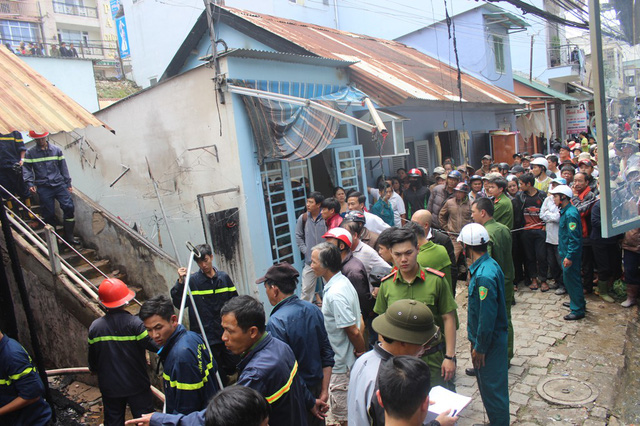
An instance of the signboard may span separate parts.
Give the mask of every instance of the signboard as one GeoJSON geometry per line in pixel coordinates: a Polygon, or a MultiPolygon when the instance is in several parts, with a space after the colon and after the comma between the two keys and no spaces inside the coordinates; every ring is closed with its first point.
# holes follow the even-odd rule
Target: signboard
{"type": "Polygon", "coordinates": [[[577,134],[581,132],[587,132],[588,128],[588,124],[587,103],[581,103],[576,105],[570,105],[566,106],[566,115],[565,113],[566,121],[566,134],[577,134]]]}
{"type": "Polygon", "coordinates": [[[110,0],[110,5],[111,13],[116,25],[116,31],[119,49],[120,57],[124,59],[130,57],[130,50],[128,40],[128,36],[123,5],[122,6],[121,0],[110,0]]]}

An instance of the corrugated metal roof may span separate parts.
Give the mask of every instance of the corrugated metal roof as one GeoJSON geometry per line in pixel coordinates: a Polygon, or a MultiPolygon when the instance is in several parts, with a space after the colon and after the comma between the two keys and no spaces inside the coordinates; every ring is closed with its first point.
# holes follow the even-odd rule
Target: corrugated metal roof
{"type": "MultiPolygon", "coordinates": [[[[283,52],[278,52],[250,49],[229,49],[228,51],[219,53],[218,57],[236,57],[277,61],[282,62],[305,64],[322,66],[341,67],[348,67],[356,62],[351,61],[347,61],[330,58],[325,58],[317,56],[301,55],[294,54],[283,52]]],[[[209,55],[199,59],[203,60],[210,60],[213,55],[209,55]]]]}
{"type": "Polygon", "coordinates": [[[26,132],[30,130],[54,133],[92,126],[102,126],[112,131],[107,125],[95,117],[41,75],[35,71],[17,56],[9,51],[5,46],[0,46],[0,133],[5,134],[15,131],[26,132]]]}
{"type": "Polygon", "coordinates": [[[577,101],[577,99],[567,94],[557,91],[542,83],[535,80],[530,80],[527,78],[514,72],[513,77],[514,81],[515,81],[528,86],[538,91],[563,101],[577,101]]]}
{"type": "MultiPolygon", "coordinates": [[[[371,96],[382,106],[393,106],[402,104],[409,99],[432,101],[458,101],[457,70],[431,57],[401,43],[342,31],[315,25],[237,9],[224,6],[219,9],[249,22],[298,46],[313,54],[326,58],[357,62],[348,68],[351,78],[358,88],[371,96]]],[[[519,105],[528,103],[507,91],[462,73],[462,102],[519,105]]]]}

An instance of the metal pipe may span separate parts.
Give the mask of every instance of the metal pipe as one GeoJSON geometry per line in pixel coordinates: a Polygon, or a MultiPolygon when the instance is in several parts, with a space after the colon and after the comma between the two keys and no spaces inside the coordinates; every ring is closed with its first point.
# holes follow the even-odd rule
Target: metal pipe
{"type": "Polygon", "coordinates": [[[309,99],[299,98],[287,95],[284,95],[231,85],[232,84],[227,84],[228,91],[232,93],[278,101],[285,102],[295,105],[305,106],[319,110],[355,126],[372,132],[375,126],[346,114],[340,112],[309,99]]]}
{"type": "MultiPolygon", "coordinates": [[[[46,375],[49,377],[64,375],[79,374],[92,374],[88,367],[74,367],[72,368],[64,368],[58,369],[46,370],[46,375]]],[[[157,398],[162,402],[166,401],[165,400],[165,396],[160,390],[153,386],[150,386],[153,395],[157,398]]]]}
{"type": "Polygon", "coordinates": [[[126,168],[109,186],[109,187],[113,187],[129,170],[130,172],[130,167],[126,167],[126,168]]]}
{"type": "Polygon", "coordinates": [[[374,122],[377,128],[378,132],[383,135],[388,132],[383,122],[370,99],[366,96],[363,101],[365,105],[369,111],[374,122]]]}

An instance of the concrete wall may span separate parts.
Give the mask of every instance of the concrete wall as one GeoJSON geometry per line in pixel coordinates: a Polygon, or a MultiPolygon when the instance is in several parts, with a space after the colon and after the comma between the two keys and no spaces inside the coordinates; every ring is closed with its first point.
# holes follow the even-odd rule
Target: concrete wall
{"type": "MultiPolygon", "coordinates": [[[[47,260],[18,236],[16,240],[19,257],[32,311],[35,318],[35,325],[46,368],[78,367],[87,365],[87,330],[92,321],[98,317],[99,309],[95,304],[87,306],[81,298],[75,296],[75,288],[65,276],[53,277],[47,260]]],[[[2,255],[9,281],[17,319],[20,342],[26,347],[29,353],[33,354],[28,326],[7,253],[4,239],[0,234],[0,243],[2,247],[2,255]]]]}
{"type": "MultiPolygon", "coordinates": [[[[209,212],[238,208],[241,240],[244,256],[228,261],[217,257],[216,264],[228,272],[243,293],[253,292],[256,285],[249,285],[255,277],[251,252],[251,234],[246,228],[251,221],[248,206],[255,206],[260,199],[248,198],[243,189],[243,177],[240,173],[240,154],[232,115],[233,99],[228,95],[226,104],[216,103],[212,68],[200,67],[113,105],[99,112],[97,116],[116,130],[116,136],[101,128],[89,128],[80,132],[86,137],[86,141],[69,145],[64,151],[74,184],[91,199],[130,226],[136,225],[145,237],[156,244],[162,243],[164,251],[174,258],[174,253],[147,165],[148,161],[159,191],[176,244],[181,265],[188,260],[187,240],[197,244],[204,242],[205,237],[197,199],[198,194],[240,187],[240,192],[234,191],[206,199],[209,212]],[[123,164],[131,169],[112,187],[108,186],[123,172],[123,164]],[[217,145],[218,159],[213,155],[215,149],[210,145],[217,145]]],[[[70,135],[59,135],[56,140],[57,144],[64,147],[72,142],[70,135]]],[[[128,271],[130,277],[136,272],[128,271]]]]}
{"type": "Polygon", "coordinates": [[[109,259],[113,269],[117,269],[127,274],[126,284],[144,289],[138,296],[139,299],[145,299],[157,294],[168,292],[175,282],[178,265],[174,260],[160,249],[133,230],[122,221],[91,200],[79,191],[75,191],[73,196],[77,221],[75,231],[77,235],[81,236],[86,245],[97,250],[100,257],[109,259]]]}
{"type": "Polygon", "coordinates": [[[26,63],[87,110],[93,112],[99,110],[98,98],[92,61],[79,59],[44,57],[20,56],[26,63]]]}

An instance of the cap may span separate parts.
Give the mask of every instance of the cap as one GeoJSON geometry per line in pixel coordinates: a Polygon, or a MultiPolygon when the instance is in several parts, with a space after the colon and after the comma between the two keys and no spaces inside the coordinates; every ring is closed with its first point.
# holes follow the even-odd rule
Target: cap
{"type": "Polygon", "coordinates": [[[569,151],[570,151],[570,150],[569,146],[565,145],[563,145],[558,149],[563,150],[563,149],[569,151]]]}
{"type": "Polygon", "coordinates": [[[487,180],[492,181],[496,179],[501,178],[502,176],[500,173],[496,172],[486,174],[483,178],[483,180],[487,180]]]}
{"type": "Polygon", "coordinates": [[[434,168],[433,174],[440,175],[446,173],[446,171],[443,166],[439,166],[434,168]]]}
{"type": "Polygon", "coordinates": [[[405,299],[396,301],[390,305],[385,313],[375,318],[372,323],[372,328],[379,334],[390,339],[406,343],[418,345],[422,345],[428,342],[440,330],[435,323],[433,314],[429,308],[424,304],[414,300],[405,299]]]}
{"type": "Polygon", "coordinates": [[[521,154],[519,153],[514,153],[512,156],[513,159],[517,158],[515,157],[521,158],[521,154]]]}
{"type": "Polygon", "coordinates": [[[578,166],[585,165],[593,167],[593,163],[588,159],[582,159],[578,162],[578,166]]]}
{"type": "Polygon", "coordinates": [[[442,173],[444,174],[440,174],[440,175],[436,177],[440,179],[445,179],[446,181],[447,175],[446,173],[442,173]]]}
{"type": "Polygon", "coordinates": [[[485,159],[492,160],[492,157],[489,155],[485,155],[481,158],[484,160],[485,159]]]}
{"type": "Polygon", "coordinates": [[[556,178],[552,179],[551,183],[554,183],[562,185],[566,185],[566,179],[562,178],[556,178]]]}
{"type": "Polygon", "coordinates": [[[31,138],[36,139],[47,137],[49,134],[50,133],[46,131],[42,133],[37,133],[36,131],[32,130],[30,132],[29,130],[29,135],[31,138]]]}
{"type": "Polygon", "coordinates": [[[514,174],[517,173],[524,173],[525,171],[524,167],[523,167],[519,165],[514,165],[509,172],[514,174]]]}
{"type": "Polygon", "coordinates": [[[299,275],[299,273],[293,266],[286,262],[281,262],[283,263],[276,264],[270,267],[267,271],[264,276],[256,280],[256,284],[263,283],[268,280],[278,282],[278,281],[289,280],[293,278],[297,278],[299,275]]]}

